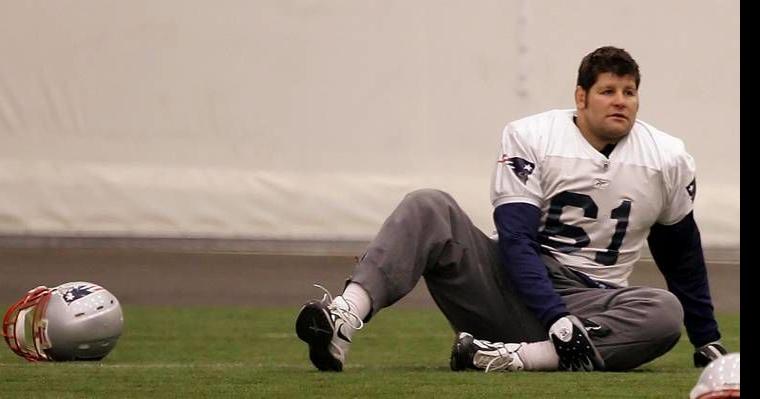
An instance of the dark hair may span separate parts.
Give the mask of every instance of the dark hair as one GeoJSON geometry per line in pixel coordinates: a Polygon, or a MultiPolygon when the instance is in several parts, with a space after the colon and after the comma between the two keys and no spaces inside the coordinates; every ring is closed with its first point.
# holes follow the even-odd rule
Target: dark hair
{"type": "Polygon", "coordinates": [[[609,72],[619,76],[633,75],[637,89],[640,82],[640,75],[638,65],[628,52],[623,49],[610,46],[604,46],[597,49],[587,55],[582,59],[578,72],[577,85],[588,91],[595,82],[600,74],[609,72]]]}

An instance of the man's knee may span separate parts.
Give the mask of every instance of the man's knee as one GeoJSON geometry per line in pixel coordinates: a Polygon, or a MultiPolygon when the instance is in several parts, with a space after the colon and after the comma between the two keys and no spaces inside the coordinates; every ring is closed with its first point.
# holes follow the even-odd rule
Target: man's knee
{"type": "Polygon", "coordinates": [[[674,343],[680,338],[684,315],[682,305],[675,295],[666,290],[660,289],[653,289],[652,293],[653,297],[652,299],[656,302],[658,309],[653,315],[656,326],[656,336],[661,337],[663,344],[674,343]]]}
{"type": "Polygon", "coordinates": [[[613,335],[608,338],[613,342],[600,349],[603,353],[608,371],[623,371],[630,370],[655,359],[668,352],[680,339],[683,322],[683,311],[680,303],[674,295],[666,290],[654,288],[637,287],[625,290],[626,303],[624,307],[630,308],[632,321],[623,335],[613,335]]]}
{"type": "Polygon", "coordinates": [[[418,206],[436,209],[445,208],[456,206],[456,202],[451,195],[441,190],[426,188],[416,190],[409,193],[405,196],[402,202],[408,205],[418,206]]]}

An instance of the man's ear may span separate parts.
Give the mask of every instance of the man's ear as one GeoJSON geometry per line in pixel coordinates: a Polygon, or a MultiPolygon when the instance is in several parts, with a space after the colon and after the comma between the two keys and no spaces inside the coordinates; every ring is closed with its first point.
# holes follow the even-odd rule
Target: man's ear
{"type": "Polygon", "coordinates": [[[575,100],[577,109],[584,109],[587,105],[587,97],[586,99],[587,94],[585,90],[580,86],[576,86],[575,93],[575,100]]]}

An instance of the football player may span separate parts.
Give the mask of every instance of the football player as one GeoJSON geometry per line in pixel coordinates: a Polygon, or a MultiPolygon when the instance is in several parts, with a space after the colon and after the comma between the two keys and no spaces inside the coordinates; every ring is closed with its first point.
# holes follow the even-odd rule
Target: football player
{"type": "Polygon", "coordinates": [[[575,93],[575,109],[549,111],[508,123],[501,134],[490,191],[497,236],[494,240],[476,228],[451,196],[438,190],[418,190],[407,195],[387,219],[352,272],[342,295],[306,302],[295,323],[298,336],[309,345],[311,362],[320,370],[342,371],[353,333],[379,311],[408,294],[423,276],[433,298],[457,333],[449,363],[453,370],[477,369],[488,371],[549,370],[631,370],[664,354],[676,344],[683,324],[694,347],[694,366],[701,366],[726,353],[714,315],[698,227],[692,212],[696,191],[695,164],[681,140],[638,119],[640,74],[636,61],[623,49],[605,45],[582,58],[575,93]],[[629,286],[628,278],[646,240],[669,289],[629,286]]]}

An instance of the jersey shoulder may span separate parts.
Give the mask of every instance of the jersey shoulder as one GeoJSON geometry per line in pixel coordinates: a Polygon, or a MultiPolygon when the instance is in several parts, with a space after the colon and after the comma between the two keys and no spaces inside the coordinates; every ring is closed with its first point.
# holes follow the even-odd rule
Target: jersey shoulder
{"type": "Polygon", "coordinates": [[[518,119],[507,124],[507,127],[523,134],[530,134],[534,135],[543,133],[552,130],[549,128],[559,125],[564,125],[571,122],[574,114],[574,110],[563,110],[555,109],[531,115],[518,119]]]}
{"type": "Polygon", "coordinates": [[[644,121],[637,119],[631,132],[638,144],[637,146],[644,156],[656,161],[658,168],[667,168],[667,167],[690,158],[690,156],[686,151],[683,140],[665,132],[644,121]]]}
{"type": "Polygon", "coordinates": [[[573,125],[573,121],[574,110],[564,110],[554,109],[522,118],[508,123],[504,129],[503,133],[504,139],[508,136],[512,139],[535,148],[546,148],[549,143],[561,141],[563,132],[567,131],[568,126],[573,125]]]}

